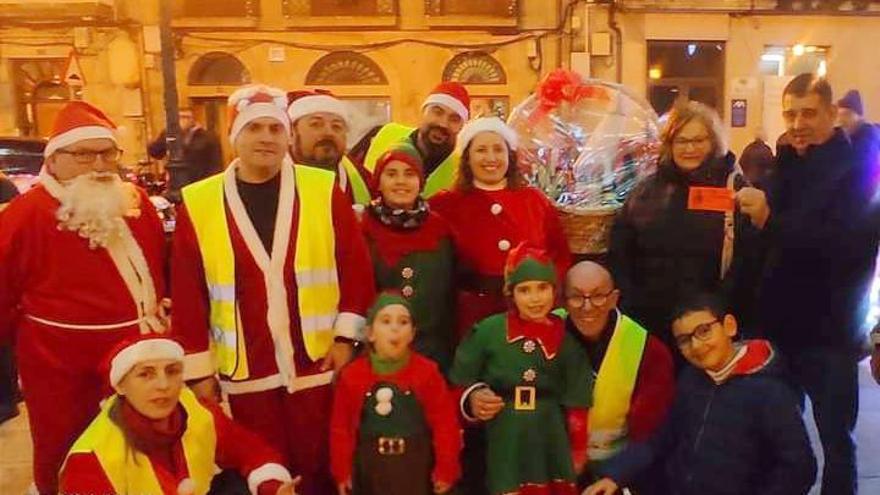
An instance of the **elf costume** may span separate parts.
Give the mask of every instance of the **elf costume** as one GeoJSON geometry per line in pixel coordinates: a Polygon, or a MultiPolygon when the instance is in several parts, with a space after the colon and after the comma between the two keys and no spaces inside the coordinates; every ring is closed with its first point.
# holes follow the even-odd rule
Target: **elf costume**
{"type": "Polygon", "coordinates": [[[420,187],[424,188],[424,178],[421,158],[417,149],[405,140],[394,146],[379,159],[374,177],[375,198],[368,207],[364,219],[363,228],[373,263],[377,291],[392,290],[399,291],[409,302],[418,325],[414,346],[416,351],[437,362],[442,372],[446,372],[451,364],[454,347],[454,301],[453,282],[454,256],[451,233],[445,221],[430,210],[427,204],[420,196],[411,210],[394,209],[386,205],[378,189],[379,179],[387,164],[393,161],[404,161],[419,173],[420,187]]]}
{"type": "MultiPolygon", "coordinates": [[[[565,331],[563,320],[549,313],[547,322],[526,321],[515,308],[508,312],[494,315],[478,323],[458,348],[450,375],[452,383],[466,389],[462,397],[481,387],[488,387],[505,401],[504,409],[486,424],[487,452],[487,482],[491,494],[551,495],[576,493],[572,453],[582,457],[586,449],[583,426],[570,433],[566,431],[567,416],[574,418],[585,413],[585,409],[591,405],[592,373],[587,356],[571,335],[565,331]],[[568,437],[578,441],[572,446],[568,437]]],[[[553,264],[543,251],[521,245],[511,251],[505,269],[505,286],[509,292],[519,283],[536,280],[556,283],[556,274],[553,264]]],[[[473,420],[462,407],[466,417],[473,420]]]]}
{"type": "MultiPolygon", "coordinates": [[[[454,484],[460,473],[458,458],[461,447],[461,434],[457,419],[455,401],[435,363],[414,351],[399,360],[381,358],[374,352],[358,358],[341,371],[335,390],[330,436],[332,473],[337,483],[352,482],[355,495],[428,495],[432,493],[432,481],[454,484]]],[[[400,296],[386,293],[379,296],[368,316],[368,324],[372,324],[377,313],[386,306],[397,304],[410,308],[408,300],[400,296]]]]}

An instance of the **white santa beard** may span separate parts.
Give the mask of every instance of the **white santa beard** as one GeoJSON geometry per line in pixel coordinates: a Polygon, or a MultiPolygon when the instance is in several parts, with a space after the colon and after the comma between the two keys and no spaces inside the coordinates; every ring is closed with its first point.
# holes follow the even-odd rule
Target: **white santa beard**
{"type": "Polygon", "coordinates": [[[122,180],[116,175],[109,176],[101,174],[94,173],[81,175],[65,183],[60,206],[56,214],[60,228],[76,232],[82,237],[89,240],[90,248],[105,247],[111,242],[120,238],[124,224],[124,215],[127,211],[129,199],[122,180]],[[98,177],[105,177],[105,180],[97,180],[98,177]]]}

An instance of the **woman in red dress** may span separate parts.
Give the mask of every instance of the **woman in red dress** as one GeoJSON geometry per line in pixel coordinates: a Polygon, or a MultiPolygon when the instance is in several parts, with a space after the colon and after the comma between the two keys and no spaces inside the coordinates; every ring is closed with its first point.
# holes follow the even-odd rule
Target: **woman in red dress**
{"type": "Polygon", "coordinates": [[[458,176],[453,190],[441,192],[430,199],[431,208],[447,220],[452,229],[458,265],[456,282],[457,290],[457,327],[459,341],[465,331],[484,318],[508,309],[503,293],[503,270],[508,251],[524,241],[548,252],[558,271],[561,280],[571,263],[571,256],[561,224],[554,207],[542,192],[526,185],[518,171],[516,154],[517,138],[515,132],[496,116],[473,120],[463,128],[458,137],[458,144],[462,151],[458,176]]]}

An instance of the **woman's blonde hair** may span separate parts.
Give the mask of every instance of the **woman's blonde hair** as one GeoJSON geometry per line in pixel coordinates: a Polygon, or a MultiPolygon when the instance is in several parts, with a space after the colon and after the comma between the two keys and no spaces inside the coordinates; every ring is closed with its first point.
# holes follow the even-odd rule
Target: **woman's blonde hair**
{"type": "Polygon", "coordinates": [[[728,151],[727,135],[718,113],[713,109],[704,104],[694,101],[683,101],[675,105],[668,115],[667,123],[661,134],[660,163],[672,162],[672,152],[673,142],[684,126],[695,119],[702,123],[707,129],[712,146],[712,156],[717,158],[726,155],[728,151]]]}

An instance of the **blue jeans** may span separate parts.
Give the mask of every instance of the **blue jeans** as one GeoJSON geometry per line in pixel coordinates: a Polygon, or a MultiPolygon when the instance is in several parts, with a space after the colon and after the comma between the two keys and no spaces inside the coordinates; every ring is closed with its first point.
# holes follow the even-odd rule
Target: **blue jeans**
{"type": "Polygon", "coordinates": [[[787,353],[792,380],[804,400],[804,394],[810,398],[824,454],[824,464],[821,495],[855,495],[857,488],[856,443],[853,435],[858,413],[858,365],[856,353],[852,350],[812,348],[787,353]]]}

